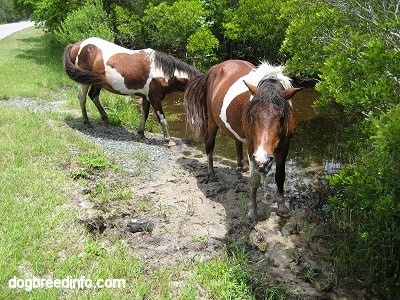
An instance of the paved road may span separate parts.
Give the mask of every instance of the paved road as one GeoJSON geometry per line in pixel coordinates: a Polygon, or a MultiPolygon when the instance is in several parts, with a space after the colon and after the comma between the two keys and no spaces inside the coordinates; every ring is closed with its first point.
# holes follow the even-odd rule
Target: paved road
{"type": "Polygon", "coordinates": [[[21,21],[21,22],[5,24],[1,24],[0,27],[0,39],[2,39],[16,32],[26,28],[34,26],[34,22],[30,21],[21,21]]]}

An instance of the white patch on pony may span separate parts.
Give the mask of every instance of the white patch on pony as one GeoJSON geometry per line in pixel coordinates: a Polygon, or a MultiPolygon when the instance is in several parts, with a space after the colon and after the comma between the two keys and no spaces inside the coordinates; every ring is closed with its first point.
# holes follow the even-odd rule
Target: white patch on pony
{"type": "MultiPolygon", "coordinates": [[[[124,79],[118,71],[110,66],[106,65],[111,56],[118,54],[134,54],[143,51],[148,54],[145,56],[148,57],[151,62],[153,62],[154,50],[150,49],[135,50],[131,50],[117,45],[108,41],[96,37],[92,37],[82,41],[75,64],[78,64],[78,58],[81,51],[85,46],[91,44],[95,46],[101,50],[103,58],[104,64],[105,74],[108,82],[109,82],[113,89],[123,94],[128,94],[130,95],[138,93],[145,95],[147,99],[148,97],[149,84],[154,77],[162,76],[158,74],[161,72],[156,72],[151,77],[150,75],[144,87],[140,89],[128,89],[125,84],[124,79]]],[[[153,63],[151,71],[154,70],[153,63]]]]}
{"type": "Polygon", "coordinates": [[[164,125],[165,127],[167,124],[166,120],[163,115],[160,111],[156,111],[157,114],[160,120],[160,124],[164,125]]]}
{"type": "MultiPolygon", "coordinates": [[[[255,86],[257,86],[260,81],[264,79],[273,78],[279,80],[282,85],[285,89],[292,87],[290,78],[281,73],[285,67],[281,66],[273,66],[266,62],[265,61],[255,69],[252,69],[249,73],[241,77],[235,82],[229,88],[224,97],[220,115],[221,120],[223,121],[226,127],[236,138],[242,142],[246,142],[245,138],[239,136],[239,134],[233,130],[227,119],[227,110],[232,101],[239,95],[243,93],[248,91],[248,87],[245,85],[244,81],[245,81],[255,86]]],[[[251,101],[253,97],[251,95],[248,100],[251,101]]]]}
{"type": "MultiPolygon", "coordinates": [[[[260,164],[264,164],[266,162],[269,155],[268,154],[260,144],[259,146],[255,152],[254,154],[254,158],[256,162],[260,164]]],[[[272,154],[271,155],[272,157],[272,154]]]]}
{"type": "Polygon", "coordinates": [[[189,79],[189,75],[185,72],[175,69],[174,74],[175,77],[182,79],[189,79]]]}
{"type": "Polygon", "coordinates": [[[155,53],[153,50],[153,53],[149,54],[148,57],[151,64],[150,65],[150,74],[148,80],[149,83],[153,78],[160,77],[165,78],[168,82],[169,78],[166,78],[162,69],[163,68],[160,68],[156,67],[155,60],[155,53]]]}

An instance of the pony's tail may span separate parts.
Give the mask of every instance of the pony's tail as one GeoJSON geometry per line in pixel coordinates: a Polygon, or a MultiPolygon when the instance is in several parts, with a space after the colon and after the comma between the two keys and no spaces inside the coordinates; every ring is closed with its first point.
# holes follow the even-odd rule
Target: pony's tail
{"type": "Polygon", "coordinates": [[[71,59],[71,50],[74,45],[69,43],[65,48],[62,58],[62,63],[64,70],[69,77],[71,79],[79,83],[83,84],[96,85],[101,86],[104,81],[104,76],[100,76],[89,70],[82,69],[82,68],[74,64],[71,59]]]}
{"type": "Polygon", "coordinates": [[[208,118],[207,113],[207,88],[210,71],[190,81],[185,91],[184,98],[187,119],[187,123],[192,129],[197,137],[205,137],[207,134],[207,122],[208,118]]]}

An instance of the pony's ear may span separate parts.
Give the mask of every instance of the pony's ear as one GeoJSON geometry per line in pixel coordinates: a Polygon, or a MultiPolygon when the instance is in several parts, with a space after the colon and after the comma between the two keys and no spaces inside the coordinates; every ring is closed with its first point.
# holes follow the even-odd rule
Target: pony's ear
{"type": "Polygon", "coordinates": [[[290,88],[283,91],[282,94],[283,98],[287,100],[292,98],[296,93],[302,89],[302,87],[298,88],[290,88]]]}
{"type": "Polygon", "coordinates": [[[244,83],[247,87],[251,93],[252,95],[256,94],[259,90],[260,89],[255,86],[249,83],[244,80],[243,81],[244,83]]]}

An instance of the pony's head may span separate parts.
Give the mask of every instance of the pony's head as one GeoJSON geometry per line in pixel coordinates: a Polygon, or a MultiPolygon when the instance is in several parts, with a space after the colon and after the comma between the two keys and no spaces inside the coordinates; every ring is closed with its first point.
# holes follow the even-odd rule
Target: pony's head
{"type": "Polygon", "coordinates": [[[243,121],[243,126],[245,133],[248,146],[248,152],[249,160],[256,171],[266,174],[271,168],[275,156],[283,153],[287,153],[291,137],[295,129],[295,121],[293,115],[293,111],[290,100],[300,88],[294,88],[290,87],[286,89],[284,87],[278,79],[270,78],[266,78],[261,81],[257,87],[249,83],[245,82],[253,98],[248,104],[244,112],[243,121]]]}

